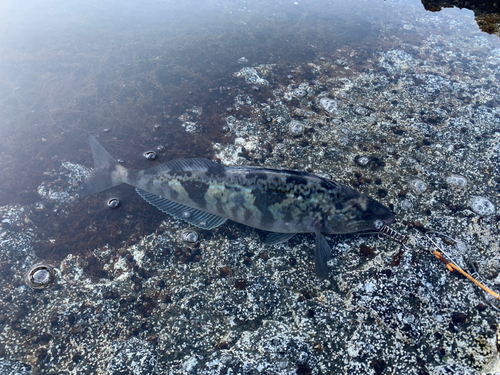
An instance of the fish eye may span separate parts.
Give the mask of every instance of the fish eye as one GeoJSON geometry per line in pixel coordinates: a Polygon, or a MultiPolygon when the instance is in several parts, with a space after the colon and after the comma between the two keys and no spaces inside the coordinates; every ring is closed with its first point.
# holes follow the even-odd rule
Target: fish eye
{"type": "Polygon", "coordinates": [[[366,213],[363,213],[362,218],[363,220],[367,220],[371,219],[372,215],[368,212],[364,212],[366,213]]]}

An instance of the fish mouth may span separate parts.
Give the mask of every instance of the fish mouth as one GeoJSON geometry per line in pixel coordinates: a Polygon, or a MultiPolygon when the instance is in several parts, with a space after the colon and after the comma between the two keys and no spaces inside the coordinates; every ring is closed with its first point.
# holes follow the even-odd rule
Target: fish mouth
{"type": "Polygon", "coordinates": [[[383,220],[384,225],[389,225],[395,222],[395,215],[390,215],[392,216],[387,219],[383,220]]]}

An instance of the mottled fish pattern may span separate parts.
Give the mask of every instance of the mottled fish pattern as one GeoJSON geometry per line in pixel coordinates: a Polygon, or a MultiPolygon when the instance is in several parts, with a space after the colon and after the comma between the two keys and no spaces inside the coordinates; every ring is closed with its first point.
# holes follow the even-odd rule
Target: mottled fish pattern
{"type": "Polygon", "coordinates": [[[265,243],[269,245],[284,242],[297,233],[316,233],[316,273],[321,280],[327,276],[327,262],[331,257],[331,250],[322,233],[333,234],[348,233],[377,229],[394,221],[394,215],[385,207],[376,201],[344,185],[304,172],[248,166],[227,166],[201,158],[174,160],[143,171],[129,170],[117,163],[115,159],[106,152],[93,136],[88,136],[95,162],[94,170],[86,183],[84,195],[103,190],[124,183],[134,186],[140,196],[160,210],[204,229],[212,229],[222,224],[228,219],[256,228],[272,232],[265,243]]]}

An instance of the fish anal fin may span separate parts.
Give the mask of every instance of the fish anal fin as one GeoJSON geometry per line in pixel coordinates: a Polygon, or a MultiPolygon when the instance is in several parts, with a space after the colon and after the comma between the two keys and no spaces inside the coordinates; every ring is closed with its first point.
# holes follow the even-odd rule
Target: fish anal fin
{"type": "Polygon", "coordinates": [[[268,246],[280,244],[285,242],[292,238],[296,233],[270,233],[264,241],[264,244],[268,246]]]}
{"type": "Polygon", "coordinates": [[[171,201],[163,198],[157,195],[141,189],[136,189],[137,193],[150,204],[154,206],[163,212],[189,223],[202,229],[209,230],[218,227],[228,220],[227,219],[217,215],[212,214],[196,209],[171,201]]]}

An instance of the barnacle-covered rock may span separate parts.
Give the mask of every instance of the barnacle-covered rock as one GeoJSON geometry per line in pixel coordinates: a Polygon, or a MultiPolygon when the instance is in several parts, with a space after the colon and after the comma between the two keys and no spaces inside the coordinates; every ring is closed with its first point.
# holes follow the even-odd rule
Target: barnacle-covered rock
{"type": "MultiPolygon", "coordinates": [[[[361,44],[355,42],[360,30],[353,13],[338,19],[356,22],[330,23],[346,7],[321,7],[309,1],[306,14],[301,4],[247,2],[244,7],[227,3],[223,13],[214,2],[215,23],[229,13],[236,28],[224,23],[225,37],[212,39],[209,16],[204,22],[206,33],[174,31],[165,49],[164,39],[148,38],[145,50],[140,39],[117,44],[103,55],[90,50],[68,31],[68,41],[40,51],[48,63],[33,69],[12,71],[14,87],[2,86],[6,121],[35,131],[11,132],[2,141],[3,183],[20,193],[15,203],[0,208],[0,349],[3,358],[19,358],[0,361],[0,373],[25,373],[33,367],[39,374],[71,373],[236,374],[377,374],[498,373],[495,300],[488,297],[470,281],[451,272],[430,253],[424,233],[430,228],[460,240],[435,239],[437,245],[470,272],[477,271],[496,292],[499,281],[499,200],[500,122],[498,81],[500,52],[495,42],[477,30],[476,21],[468,12],[425,13],[397,3],[386,13],[377,2],[359,0],[372,8],[361,44]],[[197,243],[182,243],[181,234],[186,225],[137,200],[127,199],[127,210],[107,211],[105,195],[78,199],[90,156],[75,115],[86,123],[93,109],[97,120],[114,122],[98,125],[96,131],[113,143],[114,152],[125,158],[148,144],[159,154],[169,148],[164,160],[202,156],[228,165],[263,166],[316,173],[334,183],[345,183],[390,207],[397,219],[392,228],[414,238],[405,245],[374,235],[328,235],[326,240],[334,246],[327,279],[319,281],[313,276],[315,240],[310,234],[300,234],[281,244],[263,247],[264,232],[229,222],[211,231],[197,231],[197,243]],[[35,259],[63,259],[56,272],[57,286],[53,292],[29,291],[23,278],[35,259]],[[52,50],[63,56],[75,46],[88,64],[64,64],[65,74],[47,74],[45,65],[54,68],[52,50]],[[23,145],[36,164],[19,155],[23,145]],[[292,120],[301,121],[295,136],[289,125],[292,120]],[[269,63],[249,67],[241,48],[251,61],[269,63]],[[298,11],[303,19],[286,29],[298,11]],[[227,61],[238,73],[227,76],[227,61]],[[262,15],[283,14],[270,20],[262,15]],[[100,129],[113,126],[109,133],[100,129]]],[[[31,55],[11,53],[7,47],[5,57],[29,68],[31,55]]],[[[108,194],[132,194],[122,187],[110,190],[108,194]]],[[[2,188],[0,198],[6,203],[10,192],[2,188]]],[[[186,207],[183,218],[192,218],[194,211],[186,207]]],[[[208,15],[211,5],[200,10],[208,15]]]]}
{"type": "Polygon", "coordinates": [[[275,282],[266,277],[257,277],[248,280],[244,289],[232,289],[223,294],[215,303],[215,307],[216,311],[226,314],[233,315],[237,319],[243,321],[249,321],[266,317],[270,317],[281,299],[281,291],[279,285],[275,282]]]}
{"type": "Polygon", "coordinates": [[[230,352],[220,351],[212,355],[201,368],[199,373],[204,375],[213,374],[221,374],[231,372],[231,369],[240,368],[244,374],[262,373],[277,374],[308,373],[317,366],[317,361],[313,346],[305,336],[299,331],[290,331],[288,327],[277,321],[268,320],[258,329],[252,332],[245,332],[232,348],[230,352]]]}
{"type": "Polygon", "coordinates": [[[127,373],[141,375],[155,375],[157,370],[157,355],[153,345],[136,337],[129,338],[129,340],[115,343],[114,348],[115,352],[108,362],[107,367],[106,374],[111,375],[127,373]]]}
{"type": "Polygon", "coordinates": [[[32,366],[29,365],[20,361],[4,359],[5,360],[0,360],[0,374],[11,375],[9,374],[16,375],[31,375],[33,370],[32,371],[32,366]]]}

